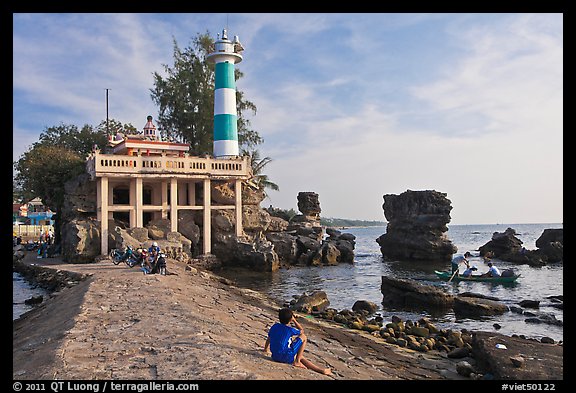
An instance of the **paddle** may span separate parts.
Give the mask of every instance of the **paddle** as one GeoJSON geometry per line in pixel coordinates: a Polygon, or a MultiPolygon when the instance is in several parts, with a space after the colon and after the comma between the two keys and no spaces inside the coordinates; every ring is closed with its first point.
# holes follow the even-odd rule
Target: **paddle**
{"type": "Polygon", "coordinates": [[[458,272],[458,270],[455,270],[454,272],[448,281],[449,284],[458,272]]]}

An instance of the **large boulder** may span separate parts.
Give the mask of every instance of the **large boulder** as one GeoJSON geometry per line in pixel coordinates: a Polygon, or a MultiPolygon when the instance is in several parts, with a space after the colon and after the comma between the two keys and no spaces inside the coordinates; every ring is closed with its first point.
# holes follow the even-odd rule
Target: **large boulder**
{"type": "Polygon", "coordinates": [[[255,239],[246,236],[238,237],[234,235],[222,236],[220,240],[214,244],[212,252],[222,263],[222,267],[241,267],[256,271],[269,272],[278,270],[280,266],[279,258],[274,249],[274,245],[262,235],[258,235],[255,239]]]}
{"type": "Polygon", "coordinates": [[[489,252],[491,252],[495,258],[501,259],[508,254],[513,254],[521,252],[523,242],[515,236],[516,232],[514,229],[509,227],[503,232],[494,232],[490,241],[479,248],[480,256],[483,256],[489,252]]]}
{"type": "Polygon", "coordinates": [[[484,298],[476,297],[456,296],[454,299],[453,309],[457,318],[467,318],[465,317],[477,318],[490,315],[499,315],[509,311],[508,306],[501,302],[494,300],[484,298]]]}
{"type": "Polygon", "coordinates": [[[290,306],[291,309],[296,311],[311,314],[309,313],[316,312],[322,312],[329,306],[330,302],[325,291],[315,291],[309,295],[305,294],[301,295],[295,303],[290,306]]]}
{"type": "Polygon", "coordinates": [[[454,296],[447,293],[440,288],[430,285],[423,284],[415,280],[395,278],[387,276],[382,276],[381,291],[383,298],[382,303],[389,306],[413,309],[425,309],[429,308],[440,309],[452,308],[454,301],[454,296]]]}
{"type": "Polygon", "coordinates": [[[512,228],[508,228],[503,232],[494,232],[491,240],[479,248],[481,257],[490,252],[495,258],[519,264],[527,264],[533,266],[541,266],[545,265],[549,262],[559,262],[563,260],[563,229],[546,229],[536,242],[537,250],[528,250],[522,246],[523,242],[516,237],[516,231],[512,228]]]}
{"type": "Polygon", "coordinates": [[[384,200],[383,209],[388,222],[386,232],[376,240],[380,247],[384,259],[389,260],[424,261],[450,261],[457,249],[448,238],[446,234],[448,230],[447,225],[450,221],[451,202],[444,193],[432,190],[418,191],[408,190],[400,195],[388,194],[383,196],[384,200]]]}
{"type": "Polygon", "coordinates": [[[535,245],[546,257],[548,262],[559,262],[563,261],[563,229],[562,228],[558,229],[545,229],[540,237],[536,241],[535,245]]]}
{"type": "Polygon", "coordinates": [[[283,232],[271,232],[265,234],[267,240],[271,242],[274,246],[274,249],[278,256],[280,264],[286,266],[296,264],[299,256],[298,251],[298,246],[296,241],[296,237],[291,234],[283,232]]]}
{"type": "Polygon", "coordinates": [[[298,203],[297,206],[299,210],[307,221],[320,221],[320,216],[321,210],[319,201],[318,194],[314,192],[299,192],[297,196],[298,203]]]}
{"type": "Polygon", "coordinates": [[[67,181],[64,185],[64,200],[61,212],[61,218],[65,221],[69,221],[75,218],[80,217],[95,216],[97,212],[96,189],[96,182],[90,180],[89,174],[83,173],[67,181]]]}
{"type": "Polygon", "coordinates": [[[61,227],[62,245],[62,257],[65,262],[70,263],[84,263],[93,262],[96,257],[100,255],[101,248],[100,227],[100,222],[91,217],[84,219],[74,219],[67,222],[61,227]]]}

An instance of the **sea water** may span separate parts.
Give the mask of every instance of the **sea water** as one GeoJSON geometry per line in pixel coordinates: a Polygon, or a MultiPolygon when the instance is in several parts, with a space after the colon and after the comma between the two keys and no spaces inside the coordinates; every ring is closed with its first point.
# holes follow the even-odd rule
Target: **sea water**
{"type": "Polygon", "coordinates": [[[48,294],[47,291],[34,285],[26,280],[18,272],[13,272],[13,320],[17,319],[26,312],[31,310],[34,306],[25,304],[25,300],[38,296],[44,296],[45,299],[48,294]]]}
{"type": "MultiPolygon", "coordinates": [[[[220,273],[236,282],[237,285],[260,291],[268,295],[280,303],[290,301],[293,296],[320,290],[326,291],[331,307],[338,309],[351,309],[356,300],[367,300],[379,305],[378,313],[388,322],[394,314],[405,320],[416,320],[422,317],[431,318],[437,326],[443,328],[496,331],[495,323],[499,325],[498,332],[506,335],[519,334],[536,338],[547,336],[557,340],[563,340],[563,327],[546,323],[535,323],[525,322],[528,316],[510,311],[500,315],[476,319],[458,319],[451,311],[441,315],[422,312],[417,314],[403,310],[390,309],[382,307],[381,276],[419,280],[423,284],[440,286],[453,295],[465,292],[472,292],[495,297],[508,306],[517,306],[521,300],[540,300],[539,309],[523,309],[536,314],[548,313],[563,321],[563,310],[555,307],[549,296],[563,295],[563,263],[552,263],[540,268],[493,259],[495,265],[501,270],[511,268],[522,275],[515,283],[457,282],[446,283],[433,274],[435,270],[450,271],[450,261],[445,263],[384,261],[376,239],[386,232],[386,226],[376,227],[353,227],[340,230],[344,233],[350,233],[356,236],[354,264],[345,263],[334,266],[298,266],[267,273],[259,273],[243,271],[231,271],[220,273]]],[[[471,263],[477,265],[479,272],[484,273],[489,269],[479,256],[478,249],[492,239],[493,232],[503,232],[509,227],[516,231],[516,236],[527,250],[536,249],[535,242],[547,228],[563,228],[561,223],[543,224],[449,225],[448,237],[458,249],[457,255],[468,251],[472,253],[471,263]]]]}

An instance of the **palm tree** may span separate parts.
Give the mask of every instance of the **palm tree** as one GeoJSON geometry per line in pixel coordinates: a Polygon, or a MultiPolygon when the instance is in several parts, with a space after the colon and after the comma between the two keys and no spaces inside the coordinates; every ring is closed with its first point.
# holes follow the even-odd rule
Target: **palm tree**
{"type": "Polygon", "coordinates": [[[250,182],[255,185],[259,189],[264,191],[265,198],[269,195],[265,192],[267,188],[275,191],[279,191],[279,186],[275,183],[269,180],[268,175],[262,173],[264,167],[273,160],[269,157],[260,158],[260,150],[256,149],[252,151],[242,150],[242,155],[246,155],[249,156],[252,169],[253,176],[250,182]]]}

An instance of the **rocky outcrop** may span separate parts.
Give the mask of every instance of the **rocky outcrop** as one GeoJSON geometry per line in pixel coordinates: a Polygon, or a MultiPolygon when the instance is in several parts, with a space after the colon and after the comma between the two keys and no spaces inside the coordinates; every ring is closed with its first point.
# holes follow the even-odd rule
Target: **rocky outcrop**
{"type": "Polygon", "coordinates": [[[477,297],[471,297],[457,296],[454,298],[453,309],[457,318],[468,318],[466,317],[477,318],[482,316],[495,315],[499,315],[509,311],[508,306],[498,301],[477,297]]]}
{"type": "Polygon", "coordinates": [[[548,263],[559,262],[563,261],[563,229],[545,229],[541,236],[536,241],[537,250],[529,250],[522,246],[523,242],[516,237],[516,231],[509,227],[503,232],[494,232],[491,240],[479,248],[480,256],[484,256],[489,253],[495,258],[506,261],[534,266],[542,266],[548,263]]]}
{"type": "Polygon", "coordinates": [[[425,285],[415,280],[394,278],[386,276],[382,276],[381,290],[383,297],[382,303],[385,307],[398,308],[402,308],[410,310],[416,310],[439,311],[449,309],[453,309],[458,318],[470,317],[472,318],[491,315],[499,315],[509,310],[508,306],[494,298],[468,292],[456,296],[446,293],[442,288],[431,285],[425,285]]]}
{"type": "Polygon", "coordinates": [[[477,363],[477,367],[485,373],[491,373],[496,380],[510,380],[514,381],[525,380],[558,380],[564,378],[563,369],[563,346],[552,343],[545,343],[518,337],[510,337],[493,332],[485,332],[480,331],[472,333],[472,353],[477,363]]]}
{"type": "Polygon", "coordinates": [[[414,280],[394,278],[386,276],[382,276],[381,291],[383,298],[382,303],[387,306],[395,307],[399,307],[411,309],[423,309],[430,308],[443,309],[452,307],[454,300],[454,296],[447,293],[443,290],[434,286],[422,284],[414,280]]]}
{"type": "Polygon", "coordinates": [[[380,247],[384,260],[423,261],[429,260],[438,261],[450,261],[457,249],[448,238],[446,234],[448,230],[447,225],[450,221],[451,201],[446,198],[446,194],[434,190],[418,191],[409,190],[399,195],[389,194],[383,195],[384,201],[383,207],[385,216],[388,221],[386,232],[376,240],[380,247]]]}
{"type": "Polygon", "coordinates": [[[96,193],[96,182],[90,180],[89,174],[83,173],[76,177],[71,179],[65,183],[64,188],[65,196],[61,215],[62,221],[69,221],[76,218],[95,216],[97,212],[96,193]]]}
{"type": "MultiPolygon", "coordinates": [[[[273,244],[282,266],[299,265],[309,265],[320,266],[354,262],[355,235],[344,233],[331,228],[326,228],[326,233],[329,237],[324,238],[325,232],[320,223],[320,207],[318,194],[311,192],[300,192],[297,197],[299,210],[302,214],[294,216],[288,222],[281,217],[273,217],[278,222],[283,221],[287,224],[278,225],[273,228],[269,227],[264,236],[273,244]],[[286,228],[282,231],[277,231],[276,228],[286,228]]],[[[274,214],[274,208],[268,209],[274,214]]]]}
{"type": "Polygon", "coordinates": [[[221,239],[224,241],[214,244],[213,253],[219,257],[223,267],[241,267],[256,271],[269,272],[274,271],[279,269],[279,261],[277,253],[274,250],[274,246],[263,235],[259,234],[255,239],[248,237],[238,237],[233,234],[221,239]]]}
{"type": "Polygon", "coordinates": [[[62,256],[64,261],[70,263],[88,263],[93,262],[96,257],[100,255],[101,246],[100,235],[100,222],[94,217],[88,217],[86,218],[74,218],[64,223],[61,228],[62,256]]]}

